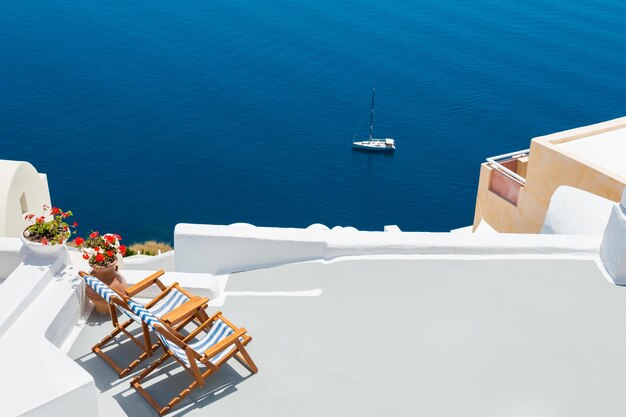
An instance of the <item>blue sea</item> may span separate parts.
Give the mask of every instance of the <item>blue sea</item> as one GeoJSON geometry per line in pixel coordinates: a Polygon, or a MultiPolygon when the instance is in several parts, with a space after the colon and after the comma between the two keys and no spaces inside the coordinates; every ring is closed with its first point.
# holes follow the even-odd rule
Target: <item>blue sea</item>
{"type": "Polygon", "coordinates": [[[379,231],[388,223],[410,231],[445,231],[472,223],[480,162],[489,156],[527,148],[532,137],[622,116],[626,100],[626,3],[617,0],[595,1],[483,0],[469,1],[327,1],[190,0],[186,1],[0,0],[0,159],[26,160],[48,175],[53,204],[74,211],[81,235],[93,230],[119,233],[129,242],[150,239],[172,241],[176,222],[224,224],[244,221],[258,225],[304,227],[316,222],[379,231]],[[375,136],[396,138],[397,149],[394,155],[353,153],[350,143],[364,117],[358,137],[366,138],[372,87],[376,89],[375,136]]]}

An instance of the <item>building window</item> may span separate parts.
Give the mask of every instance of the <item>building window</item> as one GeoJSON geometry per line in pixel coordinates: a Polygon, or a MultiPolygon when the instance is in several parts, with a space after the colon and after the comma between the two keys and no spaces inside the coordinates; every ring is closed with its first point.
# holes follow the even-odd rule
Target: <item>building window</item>
{"type": "Polygon", "coordinates": [[[22,214],[26,214],[28,211],[28,207],[25,194],[23,192],[20,198],[20,204],[22,212],[22,214]]]}

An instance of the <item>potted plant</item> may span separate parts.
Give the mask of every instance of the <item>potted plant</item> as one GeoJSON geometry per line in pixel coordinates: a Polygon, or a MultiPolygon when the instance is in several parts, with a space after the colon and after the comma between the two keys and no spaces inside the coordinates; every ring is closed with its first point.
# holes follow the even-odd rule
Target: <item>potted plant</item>
{"type": "MultiPolygon", "coordinates": [[[[118,271],[118,253],[123,256],[126,252],[126,247],[120,243],[121,235],[108,233],[101,236],[96,230],[90,234],[88,238],[76,237],[74,242],[82,254],[83,259],[87,260],[92,269],[90,273],[112,288],[121,292],[127,288],[127,284],[124,278],[118,271]]],[[[86,287],[86,294],[94,303],[98,313],[105,314],[109,312],[107,303],[94,291],[90,287],[86,287]]]]}
{"type": "Polygon", "coordinates": [[[66,219],[74,214],[70,211],[64,211],[57,207],[50,207],[47,205],[43,205],[43,214],[38,217],[31,213],[27,213],[24,217],[26,221],[34,222],[23,231],[21,238],[24,244],[35,253],[46,256],[54,255],[60,251],[73,233],[69,228],[75,228],[78,224],[74,221],[72,225],[68,224],[66,219]]]}

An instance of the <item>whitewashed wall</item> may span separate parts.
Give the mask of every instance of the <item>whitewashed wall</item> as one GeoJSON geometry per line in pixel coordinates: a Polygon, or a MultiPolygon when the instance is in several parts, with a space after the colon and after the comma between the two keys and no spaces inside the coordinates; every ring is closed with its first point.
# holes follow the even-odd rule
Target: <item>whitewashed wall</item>
{"type": "Polygon", "coordinates": [[[23,257],[21,252],[22,244],[21,240],[17,238],[6,238],[0,237],[0,285],[9,276],[20,263],[23,257]]]}
{"type": "Polygon", "coordinates": [[[143,255],[136,255],[124,258],[123,259],[123,265],[120,269],[131,270],[157,270],[162,269],[166,271],[175,271],[175,251],[170,251],[162,254],[153,256],[143,255]]]}
{"type": "Polygon", "coordinates": [[[0,160],[0,237],[18,237],[27,224],[24,218],[24,213],[28,211],[37,214],[41,214],[43,204],[50,205],[50,197],[47,180],[45,174],[39,174],[30,163],[21,161],[0,160]]]}
{"type": "Polygon", "coordinates": [[[190,272],[207,272],[213,274],[220,274],[310,260],[328,260],[343,256],[351,256],[437,254],[441,255],[550,254],[597,255],[601,238],[592,236],[492,234],[411,233],[363,232],[354,229],[314,230],[285,228],[243,227],[212,225],[178,224],[175,229],[175,266],[177,271],[190,272]]]}
{"type": "Polygon", "coordinates": [[[616,284],[626,285],[626,189],[622,195],[621,204],[614,204],[603,238],[601,246],[600,255],[606,271],[616,284]]]}
{"type": "Polygon", "coordinates": [[[604,232],[612,209],[615,204],[613,201],[607,199],[577,188],[566,186],[559,186],[551,198],[542,229],[540,233],[545,234],[563,234],[594,235],[601,236],[604,232]]]}
{"type": "MultiPolygon", "coordinates": [[[[45,258],[28,253],[0,287],[0,396],[3,405],[0,415],[9,417],[18,416],[38,417],[53,416],[79,417],[84,416],[98,416],[96,388],[93,378],[89,373],[66,355],[60,348],[84,312],[80,290],[71,282],[78,270],[66,264],[67,259],[62,250],[57,257],[45,258]]],[[[5,242],[18,239],[0,239],[0,247],[6,247],[5,242]]]]}

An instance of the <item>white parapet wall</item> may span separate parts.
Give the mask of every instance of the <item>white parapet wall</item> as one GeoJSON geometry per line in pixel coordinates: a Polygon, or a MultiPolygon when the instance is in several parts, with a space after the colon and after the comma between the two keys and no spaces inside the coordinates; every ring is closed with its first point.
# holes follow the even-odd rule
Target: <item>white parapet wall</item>
{"type": "Polygon", "coordinates": [[[497,234],[466,234],[403,232],[399,233],[377,232],[364,232],[347,228],[328,230],[321,228],[309,229],[225,226],[218,225],[178,224],[175,229],[175,271],[190,272],[207,272],[213,274],[222,274],[297,262],[317,260],[329,260],[345,256],[402,255],[500,255],[515,254],[582,255],[597,256],[601,240],[599,236],[497,234]]]}
{"type": "Polygon", "coordinates": [[[157,270],[162,269],[166,271],[175,271],[175,251],[170,251],[162,254],[152,256],[144,255],[136,255],[124,258],[123,259],[123,265],[120,269],[131,270],[157,270]]]}
{"type": "Polygon", "coordinates": [[[46,174],[39,174],[30,163],[21,161],[0,160],[0,236],[11,237],[18,237],[28,223],[24,220],[24,215],[29,212],[38,215],[42,213],[42,206],[51,204],[46,174]]]}
{"type": "Polygon", "coordinates": [[[566,186],[560,186],[556,190],[551,198],[541,231],[542,234],[564,234],[595,235],[599,236],[603,234],[607,225],[612,209],[615,204],[613,201],[607,199],[577,188],[566,186]]]}
{"type": "Polygon", "coordinates": [[[18,416],[38,417],[57,416],[75,417],[98,416],[96,389],[92,376],[64,353],[61,347],[84,313],[84,308],[82,288],[75,283],[77,269],[67,265],[68,258],[64,250],[52,257],[37,256],[28,251],[0,288],[0,396],[3,405],[0,415],[9,417],[18,416]]]}
{"type": "Polygon", "coordinates": [[[621,285],[626,285],[626,189],[622,196],[621,203],[614,205],[608,222],[606,228],[601,245],[600,254],[605,270],[615,283],[621,285]]]}
{"type": "Polygon", "coordinates": [[[21,250],[23,245],[20,239],[16,238],[6,238],[0,237],[0,286],[5,280],[11,274],[20,263],[24,256],[21,250]]]}
{"type": "Polygon", "coordinates": [[[240,227],[240,225],[223,226],[213,225],[178,224],[175,229],[174,238],[176,271],[185,272],[208,272],[214,274],[219,274],[292,262],[324,258],[327,244],[325,238],[332,231],[326,230],[314,230],[287,228],[240,227]]]}

